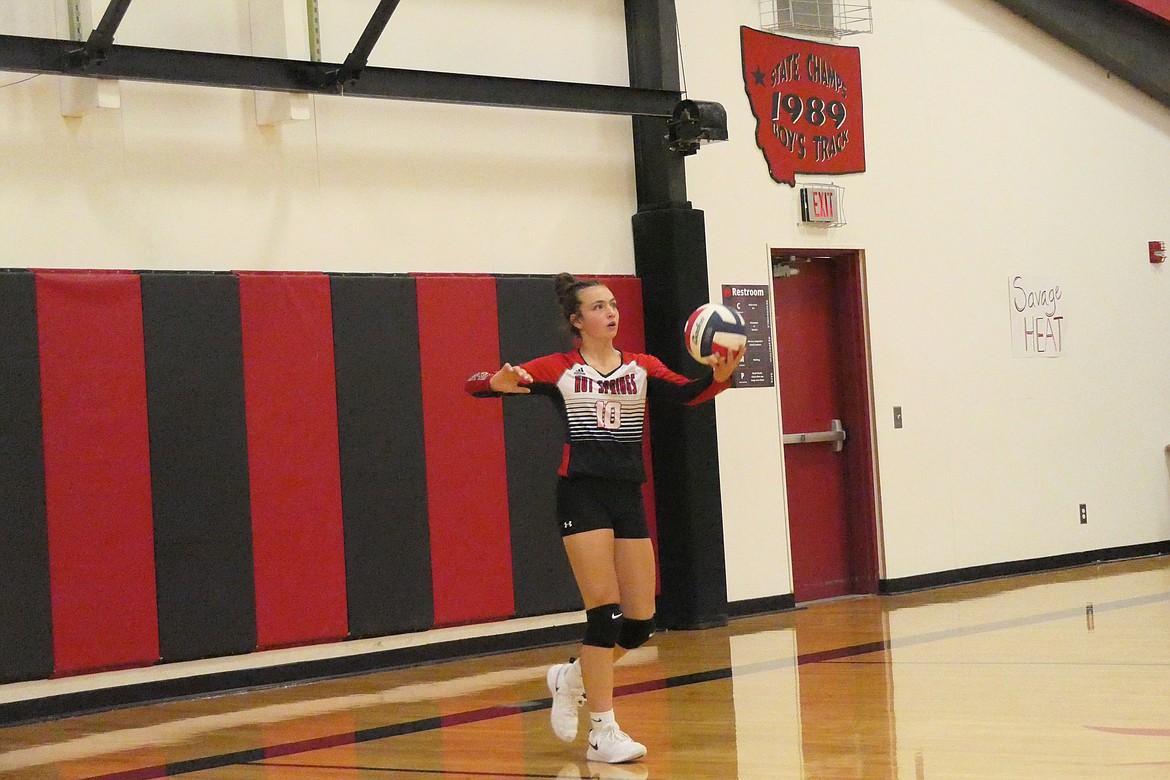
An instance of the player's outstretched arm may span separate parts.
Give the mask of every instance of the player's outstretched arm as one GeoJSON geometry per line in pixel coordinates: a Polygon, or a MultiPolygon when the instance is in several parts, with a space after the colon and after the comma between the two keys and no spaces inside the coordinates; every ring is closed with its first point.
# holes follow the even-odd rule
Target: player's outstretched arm
{"type": "Polygon", "coordinates": [[[506,363],[497,373],[483,372],[478,373],[469,378],[466,383],[466,391],[470,394],[477,397],[496,397],[503,394],[526,394],[531,392],[527,386],[533,382],[532,376],[522,367],[515,367],[506,363]]]}

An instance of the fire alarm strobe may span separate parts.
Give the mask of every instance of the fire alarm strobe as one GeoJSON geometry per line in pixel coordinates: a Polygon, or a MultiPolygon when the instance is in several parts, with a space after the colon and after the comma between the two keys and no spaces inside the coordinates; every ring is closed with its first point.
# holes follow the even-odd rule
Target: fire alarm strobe
{"type": "Polygon", "coordinates": [[[1166,241],[1149,241],[1149,259],[1151,264],[1159,264],[1164,262],[1166,258],[1166,241]]]}

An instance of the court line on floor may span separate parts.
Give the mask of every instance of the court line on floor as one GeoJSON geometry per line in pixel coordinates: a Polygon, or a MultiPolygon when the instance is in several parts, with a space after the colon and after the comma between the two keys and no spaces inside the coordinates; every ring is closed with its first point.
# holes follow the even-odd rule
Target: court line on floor
{"type": "MultiPolygon", "coordinates": [[[[152,780],[234,765],[253,764],[276,767],[282,764],[269,762],[274,758],[426,731],[520,714],[550,708],[552,699],[544,698],[513,705],[490,707],[306,740],[94,776],[85,780],[152,780]]],[[[996,631],[1084,616],[1085,607],[1076,607],[973,625],[929,632],[917,636],[868,642],[804,654],[794,657],[688,674],[616,687],[613,696],[619,697],[755,674],[803,665],[836,661],[867,654],[996,631]]],[[[1112,611],[1170,601],[1170,591],[1092,605],[1095,613],[1112,611]]]]}
{"type": "MultiPolygon", "coordinates": [[[[289,769],[328,770],[342,770],[384,773],[410,773],[440,775],[444,777],[484,777],[507,778],[549,778],[554,779],[567,777],[562,773],[554,774],[538,773],[519,773],[491,771],[463,771],[447,769],[425,769],[405,767],[389,767],[319,764],[279,763],[256,763],[249,766],[289,769]]],[[[649,780],[648,775],[643,780],[649,780]]]]}
{"type": "MultiPolygon", "coordinates": [[[[904,667],[947,666],[961,665],[965,667],[1078,667],[1086,667],[1095,669],[1108,668],[1140,668],[1163,669],[1170,667],[1170,661],[1155,663],[1138,662],[1134,661],[1116,662],[1084,661],[1059,661],[1053,660],[1031,661],[974,661],[964,658],[962,661],[948,660],[899,660],[899,665],[904,667]]],[[[864,665],[877,665],[887,663],[881,659],[849,659],[836,662],[841,664],[864,665]]]]}

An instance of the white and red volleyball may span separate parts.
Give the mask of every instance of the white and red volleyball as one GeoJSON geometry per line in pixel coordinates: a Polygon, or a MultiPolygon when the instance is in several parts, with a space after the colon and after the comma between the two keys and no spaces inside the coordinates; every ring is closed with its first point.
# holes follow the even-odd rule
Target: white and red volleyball
{"type": "Polygon", "coordinates": [[[745,323],[741,315],[734,310],[721,304],[707,303],[696,309],[687,320],[684,335],[688,353],[697,361],[705,364],[711,355],[725,356],[744,349],[746,345],[746,332],[745,323]]]}

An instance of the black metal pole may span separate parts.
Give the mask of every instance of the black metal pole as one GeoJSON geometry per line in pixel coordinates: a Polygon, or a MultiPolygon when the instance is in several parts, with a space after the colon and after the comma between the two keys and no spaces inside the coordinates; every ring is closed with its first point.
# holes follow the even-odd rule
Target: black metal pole
{"type": "Polygon", "coordinates": [[[86,49],[92,51],[102,51],[112,44],[116,31],[123,19],[131,0],[113,0],[107,7],[99,24],[91,33],[86,43],[86,49]]]}
{"type": "MultiPolygon", "coordinates": [[[[677,42],[677,23],[673,0],[626,0],[625,8],[630,87],[668,90],[681,95],[677,42]]],[[[684,206],[687,200],[684,162],[682,156],[668,151],[665,141],[668,130],[666,121],[655,117],[635,117],[633,126],[636,190],[639,212],[651,207],[684,206]]]]}
{"type": "MultiPolygon", "coordinates": [[[[659,624],[671,629],[694,629],[727,624],[728,614],[715,406],[710,403],[692,409],[657,403],[650,406],[650,434],[658,525],[659,568],[662,590],[658,602],[659,624]]],[[[709,299],[704,215],[687,200],[684,157],[667,149],[667,120],[658,117],[639,116],[633,118],[633,141],[638,212],[632,218],[635,270],[642,283],[646,343],[648,350],[682,373],[697,373],[701,370],[684,352],[681,327],[692,310],[709,299]]],[[[674,0],[625,0],[630,87],[676,91],[679,87],[677,21],[674,0]]]]}

